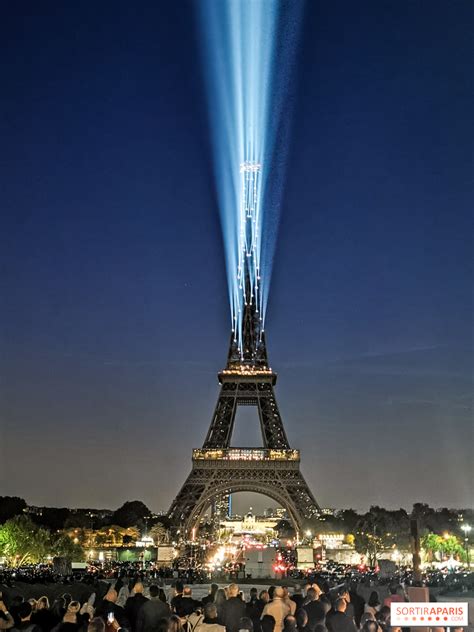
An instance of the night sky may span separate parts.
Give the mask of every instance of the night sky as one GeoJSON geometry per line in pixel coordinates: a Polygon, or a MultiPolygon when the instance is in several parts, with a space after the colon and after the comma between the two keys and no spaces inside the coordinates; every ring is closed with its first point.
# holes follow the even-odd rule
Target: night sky
{"type": "MultiPolygon", "coordinates": [[[[206,100],[193,2],[132,3],[4,2],[0,21],[1,73],[0,127],[1,289],[1,493],[25,497],[30,504],[111,507],[137,497],[156,510],[166,510],[191,468],[191,449],[202,445],[218,395],[217,372],[225,366],[230,322],[222,244],[212,168],[206,100]]],[[[472,51],[472,2],[419,1],[307,2],[292,101],[294,114],[280,228],[266,326],[271,366],[280,376],[275,390],[291,445],[302,449],[302,470],[321,506],[366,508],[371,504],[408,508],[417,500],[437,506],[472,506],[472,281],[473,128],[472,51]]],[[[257,423],[245,413],[237,422],[235,445],[257,442],[257,423]]]]}

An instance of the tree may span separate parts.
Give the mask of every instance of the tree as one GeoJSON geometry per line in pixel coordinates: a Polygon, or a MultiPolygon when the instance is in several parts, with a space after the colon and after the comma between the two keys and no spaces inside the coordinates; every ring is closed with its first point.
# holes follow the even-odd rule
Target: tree
{"type": "Polygon", "coordinates": [[[366,514],[360,518],[355,527],[354,540],[355,547],[358,552],[367,556],[371,566],[375,566],[380,552],[383,550],[397,547],[404,548],[408,548],[409,538],[409,520],[406,512],[402,509],[395,511],[389,511],[377,506],[372,506],[366,514]]]}
{"type": "Polygon", "coordinates": [[[142,523],[150,516],[151,512],[143,502],[139,501],[127,501],[113,513],[112,520],[113,524],[115,524],[125,528],[135,526],[142,523]]]}
{"type": "Polygon", "coordinates": [[[296,534],[295,530],[291,523],[286,519],[280,519],[275,526],[274,529],[277,532],[278,538],[294,538],[296,534]]]}
{"type": "Polygon", "coordinates": [[[24,499],[18,497],[2,496],[0,499],[0,524],[4,523],[8,520],[17,516],[22,515],[27,507],[27,505],[24,499]]]}
{"type": "Polygon", "coordinates": [[[341,521],[344,526],[344,530],[349,533],[353,533],[355,530],[355,526],[362,516],[352,509],[336,511],[336,517],[341,521]]]}
{"type": "Polygon", "coordinates": [[[83,548],[80,544],[76,543],[68,536],[64,534],[59,534],[61,535],[51,537],[50,550],[50,555],[53,557],[58,557],[63,558],[70,562],[79,562],[85,560],[85,554],[83,548]]]}
{"type": "Polygon", "coordinates": [[[441,536],[434,533],[428,533],[423,536],[421,541],[422,547],[425,550],[427,561],[432,563],[436,558],[436,554],[439,554],[439,557],[442,561],[444,557],[455,557],[458,559],[465,560],[466,554],[461,542],[456,536],[452,535],[441,536]]]}
{"type": "Polygon", "coordinates": [[[64,528],[71,514],[70,508],[56,508],[43,508],[41,515],[35,516],[33,519],[38,525],[43,526],[53,531],[57,531],[64,528]]]}
{"type": "Polygon", "coordinates": [[[9,565],[14,565],[18,566],[28,563],[35,563],[44,561],[49,553],[50,547],[50,535],[48,531],[34,524],[29,517],[23,515],[7,520],[4,525],[0,528],[0,555],[5,557],[9,565]]]}
{"type": "Polygon", "coordinates": [[[150,537],[152,537],[154,541],[155,545],[163,544],[164,542],[169,541],[169,535],[167,530],[162,523],[158,522],[152,526],[149,532],[150,537]]]}
{"type": "Polygon", "coordinates": [[[104,533],[98,533],[94,535],[94,541],[96,546],[99,547],[104,546],[107,542],[107,535],[104,533]]]}

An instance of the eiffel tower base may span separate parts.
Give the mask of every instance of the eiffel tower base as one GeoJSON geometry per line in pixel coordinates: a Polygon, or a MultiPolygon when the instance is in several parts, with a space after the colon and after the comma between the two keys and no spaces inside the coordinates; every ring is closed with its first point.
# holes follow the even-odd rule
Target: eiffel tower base
{"type": "Polygon", "coordinates": [[[268,496],[285,508],[292,523],[299,532],[303,530],[305,521],[317,515],[319,509],[300,470],[299,450],[273,450],[263,449],[229,448],[230,449],[212,450],[201,449],[193,451],[193,466],[191,472],[171,507],[168,516],[173,524],[180,527],[182,533],[190,534],[197,525],[206,510],[215,498],[225,494],[240,492],[254,492],[268,496]]]}

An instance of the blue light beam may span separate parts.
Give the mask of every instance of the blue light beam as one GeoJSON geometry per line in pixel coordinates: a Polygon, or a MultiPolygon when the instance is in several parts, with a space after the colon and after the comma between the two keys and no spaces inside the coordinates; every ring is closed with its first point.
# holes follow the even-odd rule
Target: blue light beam
{"type": "Polygon", "coordinates": [[[232,327],[238,347],[242,348],[242,316],[246,303],[255,304],[263,323],[265,318],[282,196],[284,173],[287,156],[290,105],[289,90],[304,0],[197,0],[197,10],[203,47],[203,58],[208,94],[216,187],[225,249],[232,327]]]}

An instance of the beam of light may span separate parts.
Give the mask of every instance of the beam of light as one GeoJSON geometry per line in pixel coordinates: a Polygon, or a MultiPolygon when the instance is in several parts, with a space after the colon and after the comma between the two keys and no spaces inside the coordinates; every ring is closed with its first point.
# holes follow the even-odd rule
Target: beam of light
{"type": "Polygon", "coordinates": [[[288,89],[291,84],[292,70],[304,0],[196,0],[208,93],[216,188],[225,248],[232,326],[237,346],[242,349],[242,317],[246,304],[253,304],[260,314],[262,329],[265,318],[282,196],[282,185],[287,156],[290,103],[288,89]]]}

